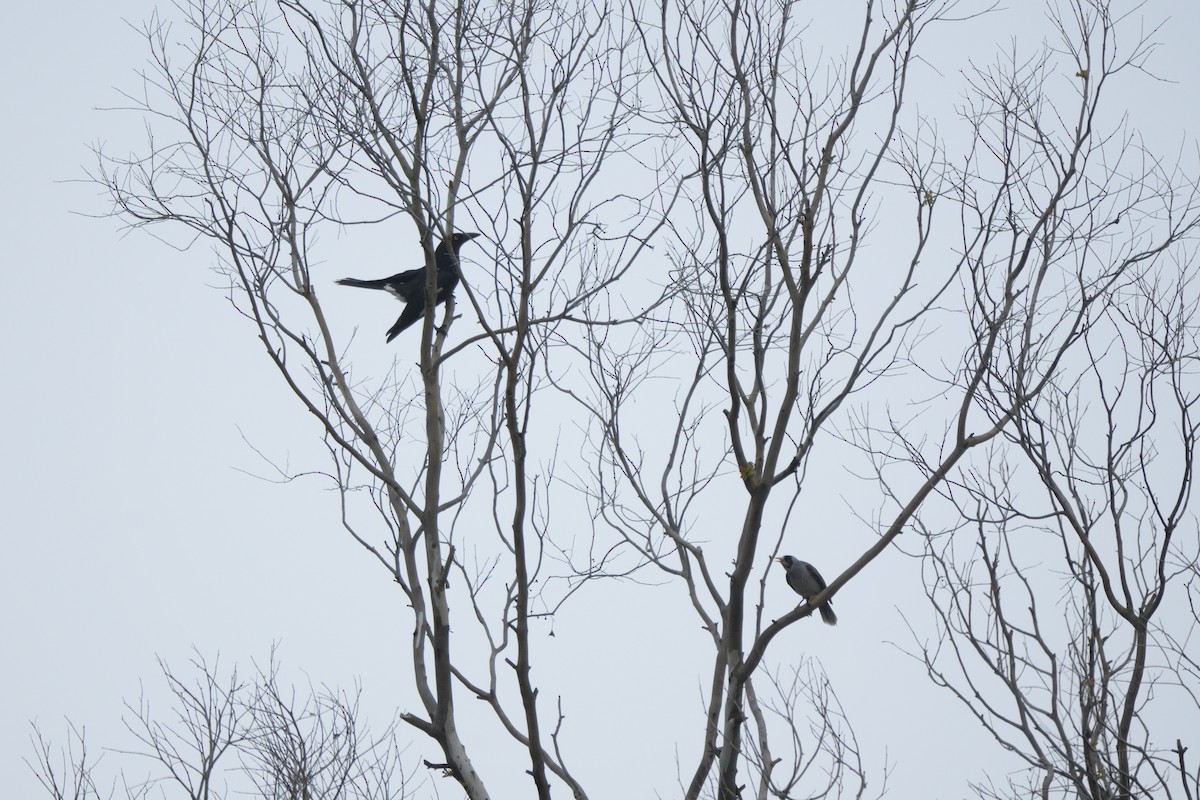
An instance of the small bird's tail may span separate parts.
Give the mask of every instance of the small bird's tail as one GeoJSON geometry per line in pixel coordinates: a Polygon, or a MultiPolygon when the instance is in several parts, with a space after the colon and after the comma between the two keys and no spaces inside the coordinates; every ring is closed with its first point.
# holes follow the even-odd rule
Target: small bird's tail
{"type": "Polygon", "coordinates": [[[818,609],[823,622],[829,625],[837,625],[837,617],[832,609],[830,601],[820,605],[818,609]]]}
{"type": "Polygon", "coordinates": [[[388,284],[388,279],[365,280],[352,278],[344,278],[336,281],[337,284],[359,288],[376,289],[386,289],[388,284]]]}

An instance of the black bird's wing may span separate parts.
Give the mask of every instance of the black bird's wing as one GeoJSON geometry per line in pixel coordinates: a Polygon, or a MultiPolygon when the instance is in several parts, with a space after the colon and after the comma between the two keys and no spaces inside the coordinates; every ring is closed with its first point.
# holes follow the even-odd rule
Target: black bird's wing
{"type": "Polygon", "coordinates": [[[420,319],[424,314],[424,305],[421,298],[416,300],[409,301],[394,325],[388,330],[386,341],[389,343],[401,333],[420,319]]]}
{"type": "MultiPolygon", "coordinates": [[[[425,281],[425,269],[416,269],[393,277],[398,279],[396,287],[390,289],[396,296],[405,300],[407,304],[400,316],[387,334],[387,342],[391,342],[398,335],[423,317],[426,308],[425,281]]],[[[444,303],[458,282],[457,273],[438,270],[437,277],[435,303],[444,303]]]]}

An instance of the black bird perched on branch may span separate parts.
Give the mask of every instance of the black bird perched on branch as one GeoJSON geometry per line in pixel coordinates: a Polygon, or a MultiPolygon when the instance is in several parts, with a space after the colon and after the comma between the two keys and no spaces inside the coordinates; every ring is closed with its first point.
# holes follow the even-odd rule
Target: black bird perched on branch
{"type": "MultiPolygon", "coordinates": [[[[386,290],[394,295],[406,305],[396,322],[387,332],[387,342],[391,342],[399,334],[421,318],[426,310],[426,269],[420,268],[402,272],[387,278],[368,280],[346,278],[338,280],[337,284],[361,288],[386,290]]],[[[481,234],[475,233],[454,233],[439,244],[434,253],[434,261],[437,272],[435,305],[443,303],[450,297],[460,280],[459,263],[459,250],[463,244],[481,234]]]]}
{"type": "MultiPolygon", "coordinates": [[[[787,581],[790,587],[807,601],[826,589],[826,583],[815,567],[809,563],[795,558],[789,555],[774,559],[784,567],[787,581]]],[[[837,624],[837,617],[832,609],[830,601],[826,601],[817,608],[825,624],[833,625],[837,624]]]]}

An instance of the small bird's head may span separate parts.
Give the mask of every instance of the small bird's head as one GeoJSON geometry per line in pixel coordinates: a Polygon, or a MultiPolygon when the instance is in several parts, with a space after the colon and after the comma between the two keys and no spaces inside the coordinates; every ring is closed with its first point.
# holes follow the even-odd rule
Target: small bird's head
{"type": "Polygon", "coordinates": [[[786,556],[778,557],[773,560],[782,565],[786,569],[791,569],[795,561],[793,557],[789,555],[786,556]]]}

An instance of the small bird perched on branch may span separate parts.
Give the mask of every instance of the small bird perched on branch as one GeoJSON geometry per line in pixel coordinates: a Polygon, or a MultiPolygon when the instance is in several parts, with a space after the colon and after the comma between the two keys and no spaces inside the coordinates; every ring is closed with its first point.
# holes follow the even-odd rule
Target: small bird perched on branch
{"type": "MultiPolygon", "coordinates": [[[[827,585],[822,577],[813,565],[789,555],[774,559],[784,567],[787,582],[792,589],[808,601],[826,589],[827,585]]],[[[837,619],[829,600],[817,607],[821,617],[826,624],[836,625],[837,619]]]]}
{"type": "MultiPolygon", "coordinates": [[[[387,278],[368,280],[345,278],[335,281],[340,285],[362,288],[386,290],[407,304],[396,322],[387,332],[387,342],[391,342],[394,338],[421,318],[426,310],[426,269],[420,268],[402,272],[387,278]]],[[[463,244],[481,234],[475,233],[454,233],[439,244],[434,253],[434,261],[437,272],[435,305],[443,303],[450,297],[460,280],[459,263],[459,250],[463,244]]]]}

